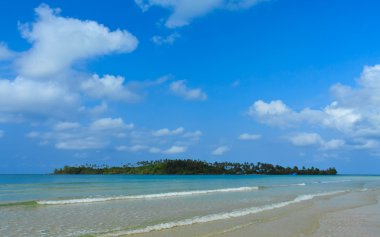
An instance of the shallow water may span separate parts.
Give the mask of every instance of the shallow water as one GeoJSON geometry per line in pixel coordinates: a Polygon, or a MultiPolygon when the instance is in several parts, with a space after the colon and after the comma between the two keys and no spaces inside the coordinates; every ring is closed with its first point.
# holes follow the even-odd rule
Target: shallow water
{"type": "Polygon", "coordinates": [[[116,175],[106,176],[102,175],[0,175],[0,236],[76,236],[86,234],[118,236],[120,234],[130,234],[156,230],[247,215],[285,206],[311,199],[317,196],[331,195],[336,193],[370,189],[379,187],[380,177],[374,176],[269,176],[256,175],[236,176],[210,176],[206,175],[184,176],[116,175]]]}

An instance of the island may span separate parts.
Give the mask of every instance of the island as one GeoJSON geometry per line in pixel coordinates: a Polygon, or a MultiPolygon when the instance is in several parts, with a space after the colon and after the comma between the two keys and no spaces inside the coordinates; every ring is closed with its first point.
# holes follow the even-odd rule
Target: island
{"type": "Polygon", "coordinates": [[[75,166],[64,166],[63,168],[55,169],[53,174],[141,174],[164,175],[195,175],[199,174],[206,175],[248,175],[252,174],[271,175],[336,175],[338,171],[334,168],[330,168],[323,170],[314,167],[308,168],[303,167],[299,169],[297,166],[292,167],[286,167],[259,162],[256,164],[251,163],[223,162],[218,162],[210,163],[205,161],[188,159],[161,159],[163,160],[145,161],[141,161],[134,164],[129,164],[118,167],[114,166],[112,167],[105,165],[88,165],[90,164],[75,166]]]}

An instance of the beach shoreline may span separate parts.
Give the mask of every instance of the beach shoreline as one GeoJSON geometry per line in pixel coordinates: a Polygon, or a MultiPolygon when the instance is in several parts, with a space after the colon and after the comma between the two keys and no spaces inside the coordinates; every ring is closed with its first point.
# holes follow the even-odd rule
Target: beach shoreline
{"type": "Polygon", "coordinates": [[[267,237],[273,237],[277,236],[288,237],[292,237],[297,236],[301,237],[308,236],[312,237],[329,236],[333,237],[356,236],[375,237],[380,231],[380,225],[375,221],[380,219],[380,205],[378,201],[380,197],[380,190],[359,190],[328,196],[318,197],[302,202],[276,209],[265,211],[255,214],[224,220],[177,227],[145,233],[120,236],[163,237],[177,236],[228,237],[260,236],[267,237]]]}

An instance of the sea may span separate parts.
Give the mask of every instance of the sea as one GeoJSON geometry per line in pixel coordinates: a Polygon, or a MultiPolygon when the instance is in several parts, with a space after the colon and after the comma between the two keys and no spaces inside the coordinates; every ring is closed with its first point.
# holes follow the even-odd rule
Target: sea
{"type": "Polygon", "coordinates": [[[337,195],[347,192],[365,191],[380,188],[380,176],[355,176],[347,175],[325,176],[312,176],[290,175],[282,176],[260,175],[192,175],[185,176],[169,175],[0,175],[0,236],[30,237],[41,236],[124,236],[204,223],[251,215],[270,210],[277,209],[323,196],[337,195]]]}

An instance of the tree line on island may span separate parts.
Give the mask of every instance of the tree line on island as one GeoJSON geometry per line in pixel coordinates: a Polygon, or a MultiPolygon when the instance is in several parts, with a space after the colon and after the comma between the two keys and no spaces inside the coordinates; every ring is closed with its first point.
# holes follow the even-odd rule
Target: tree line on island
{"type": "Polygon", "coordinates": [[[115,166],[111,167],[106,165],[94,165],[66,166],[62,168],[54,170],[54,174],[148,174],[163,175],[167,174],[176,175],[193,175],[198,174],[221,175],[246,175],[253,174],[276,175],[336,175],[338,171],[334,168],[330,168],[323,170],[313,167],[309,168],[287,167],[258,162],[257,164],[250,163],[224,162],[219,162],[209,163],[205,161],[186,159],[162,159],[164,160],[146,161],[142,161],[138,162],[134,165],[129,164],[117,167],[115,166]]]}

